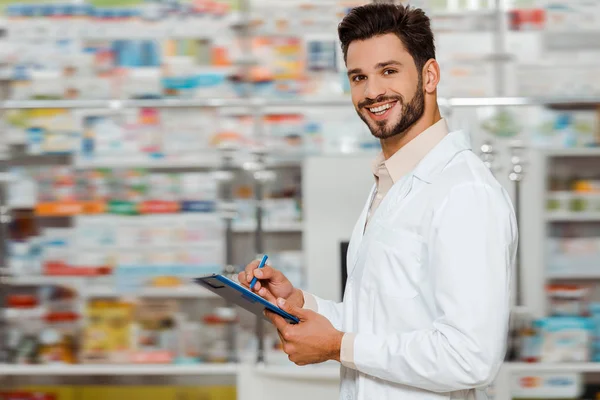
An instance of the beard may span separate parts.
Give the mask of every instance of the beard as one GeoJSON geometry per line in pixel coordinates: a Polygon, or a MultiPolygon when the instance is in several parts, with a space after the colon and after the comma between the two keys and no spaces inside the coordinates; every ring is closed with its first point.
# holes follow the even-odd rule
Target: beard
{"type": "Polygon", "coordinates": [[[405,103],[403,96],[381,96],[373,100],[365,100],[359,103],[357,109],[358,115],[369,128],[373,136],[379,139],[387,139],[394,136],[402,135],[420,119],[424,113],[425,105],[424,92],[422,88],[422,77],[419,77],[419,81],[412,100],[408,103],[405,103]],[[397,101],[402,110],[398,120],[388,128],[388,124],[389,120],[377,121],[370,121],[362,112],[369,113],[365,108],[371,105],[382,102],[388,102],[391,101],[397,101]]]}

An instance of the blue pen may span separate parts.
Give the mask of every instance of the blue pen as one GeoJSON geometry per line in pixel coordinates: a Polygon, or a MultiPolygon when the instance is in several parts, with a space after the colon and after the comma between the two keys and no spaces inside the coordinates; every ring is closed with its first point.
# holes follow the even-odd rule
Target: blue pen
{"type": "MultiPolygon", "coordinates": [[[[258,267],[259,269],[264,267],[265,264],[268,258],[268,256],[266,255],[264,255],[258,267]]],[[[250,288],[252,291],[257,281],[257,278],[255,277],[254,276],[250,284],[250,288]]]]}

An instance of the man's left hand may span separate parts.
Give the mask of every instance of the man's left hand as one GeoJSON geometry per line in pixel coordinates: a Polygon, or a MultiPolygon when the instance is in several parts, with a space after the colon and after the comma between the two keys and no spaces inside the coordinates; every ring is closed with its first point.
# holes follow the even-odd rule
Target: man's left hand
{"type": "Polygon", "coordinates": [[[266,315],[278,330],[279,336],[282,342],[284,352],[288,355],[289,360],[298,365],[303,365],[319,363],[331,360],[340,361],[340,352],[343,333],[335,329],[329,320],[323,316],[313,311],[297,307],[286,301],[281,298],[277,300],[279,307],[290,314],[300,318],[300,323],[294,325],[287,322],[281,317],[267,310],[266,315]]]}

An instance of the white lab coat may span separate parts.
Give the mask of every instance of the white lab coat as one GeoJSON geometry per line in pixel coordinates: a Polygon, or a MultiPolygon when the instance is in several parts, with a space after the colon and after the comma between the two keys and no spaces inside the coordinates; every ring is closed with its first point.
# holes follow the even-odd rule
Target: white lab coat
{"type": "Polygon", "coordinates": [[[347,255],[348,275],[343,303],[337,303],[317,298],[318,312],[326,316],[338,330],[354,333],[354,365],[341,367],[341,400],[378,400],[467,399],[480,398],[496,375],[505,355],[510,305],[511,277],[517,246],[517,224],[510,198],[483,163],[471,150],[469,136],[461,131],[449,133],[419,164],[413,171],[394,184],[364,229],[367,213],[373,196],[374,188],[353,231],[347,255]]]}

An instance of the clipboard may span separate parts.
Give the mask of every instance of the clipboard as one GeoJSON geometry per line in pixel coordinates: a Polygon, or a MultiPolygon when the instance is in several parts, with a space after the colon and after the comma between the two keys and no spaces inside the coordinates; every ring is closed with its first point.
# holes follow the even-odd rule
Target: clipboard
{"type": "Polygon", "coordinates": [[[273,312],[285,319],[288,323],[295,324],[301,322],[298,318],[290,314],[269,302],[255,293],[230,279],[220,274],[213,274],[208,276],[193,279],[195,282],[230,302],[235,304],[264,319],[270,322],[264,315],[263,312],[265,309],[273,312]]]}

